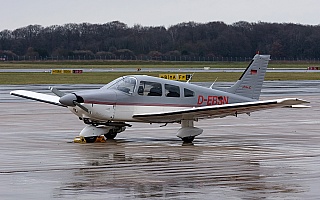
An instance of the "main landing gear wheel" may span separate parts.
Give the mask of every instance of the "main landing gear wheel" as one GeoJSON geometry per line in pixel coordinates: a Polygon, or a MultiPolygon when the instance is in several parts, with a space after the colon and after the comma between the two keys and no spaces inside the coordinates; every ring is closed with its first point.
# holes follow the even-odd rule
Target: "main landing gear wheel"
{"type": "Polygon", "coordinates": [[[195,137],[196,136],[190,136],[186,137],[183,137],[182,140],[183,142],[188,143],[192,143],[195,137]]]}

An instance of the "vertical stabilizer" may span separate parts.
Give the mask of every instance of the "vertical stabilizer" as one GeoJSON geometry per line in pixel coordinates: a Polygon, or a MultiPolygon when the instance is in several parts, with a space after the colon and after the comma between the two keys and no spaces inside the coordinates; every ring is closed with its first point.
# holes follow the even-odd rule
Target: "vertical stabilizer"
{"type": "Polygon", "coordinates": [[[249,65],[244,72],[240,78],[234,85],[227,89],[228,92],[253,99],[259,99],[260,93],[261,93],[262,85],[264,80],[267,67],[270,59],[270,55],[262,55],[256,54],[249,65]]]}

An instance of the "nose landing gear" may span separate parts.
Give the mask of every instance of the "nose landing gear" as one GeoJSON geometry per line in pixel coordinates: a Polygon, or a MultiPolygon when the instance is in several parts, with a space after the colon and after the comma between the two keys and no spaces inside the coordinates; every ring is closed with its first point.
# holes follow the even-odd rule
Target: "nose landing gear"
{"type": "Polygon", "coordinates": [[[113,139],[117,136],[117,132],[115,130],[111,129],[110,129],[108,133],[104,134],[105,138],[108,139],[113,139]]]}
{"type": "Polygon", "coordinates": [[[76,143],[87,143],[102,142],[106,142],[107,139],[114,139],[117,135],[119,133],[125,130],[127,128],[123,126],[117,127],[119,126],[102,126],[104,125],[97,126],[91,125],[87,125],[80,133],[80,135],[75,138],[74,141],[76,143]]]}
{"type": "Polygon", "coordinates": [[[75,137],[74,142],[75,143],[88,143],[101,142],[99,143],[104,142],[106,142],[106,138],[102,135],[103,136],[88,136],[90,137],[79,136],[75,137]]]}

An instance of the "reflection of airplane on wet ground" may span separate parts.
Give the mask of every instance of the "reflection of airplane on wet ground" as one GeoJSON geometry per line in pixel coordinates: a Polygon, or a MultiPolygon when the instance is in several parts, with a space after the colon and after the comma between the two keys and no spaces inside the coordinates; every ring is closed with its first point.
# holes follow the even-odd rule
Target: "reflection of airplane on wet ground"
{"type": "Polygon", "coordinates": [[[251,191],[259,192],[263,190],[271,189],[276,192],[282,189],[295,189],[289,184],[278,184],[278,188],[271,188],[273,183],[268,183],[263,177],[259,162],[256,162],[250,152],[245,148],[229,147],[225,146],[221,147],[208,147],[188,145],[182,146],[171,146],[166,143],[153,143],[154,139],[146,146],[140,144],[137,148],[130,145],[137,144],[136,141],[129,141],[116,140],[112,141],[107,141],[107,145],[99,146],[88,146],[85,148],[76,148],[77,150],[73,156],[82,158],[86,163],[79,169],[74,168],[74,170],[68,172],[68,177],[63,179],[59,190],[57,190],[59,196],[67,195],[72,192],[81,195],[81,192],[74,191],[91,191],[98,188],[97,194],[108,194],[110,199],[114,195],[133,199],[139,197],[147,198],[151,196],[166,199],[169,195],[171,198],[182,199],[186,196],[192,199],[206,199],[202,192],[211,191],[218,187],[231,188],[235,188],[245,196],[249,196],[251,191]],[[116,193],[121,191],[121,195],[116,193]],[[236,150],[237,154],[233,155],[236,150]],[[186,190],[190,191],[186,194],[186,190]]]}
{"type": "Polygon", "coordinates": [[[205,118],[219,118],[229,116],[236,116],[239,114],[249,114],[255,111],[288,106],[304,103],[307,101],[294,98],[288,98],[262,101],[258,101],[261,91],[270,55],[256,55],[238,81],[234,85],[229,88],[225,88],[215,89],[198,86],[188,83],[167,80],[159,78],[141,75],[124,76],[117,79],[99,89],[74,92],[69,94],[66,94],[52,87],[51,91],[58,96],[48,95],[29,91],[21,90],[12,91],[11,94],[17,96],[22,97],[69,108],[71,112],[78,116],[87,126],[81,131],[80,135],[84,142],[93,142],[99,139],[103,136],[108,139],[113,139],[119,133],[125,130],[126,126],[132,126],[127,122],[162,123],[180,123],[182,128],[178,130],[177,135],[184,141],[189,142],[193,141],[194,137],[201,134],[203,130],[194,126],[194,121],[205,118]]]}

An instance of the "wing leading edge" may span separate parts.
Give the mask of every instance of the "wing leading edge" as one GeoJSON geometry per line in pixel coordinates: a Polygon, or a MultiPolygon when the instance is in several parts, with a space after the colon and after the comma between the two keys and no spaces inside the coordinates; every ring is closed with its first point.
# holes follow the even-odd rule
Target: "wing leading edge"
{"type": "Polygon", "coordinates": [[[149,113],[137,114],[133,116],[133,118],[146,122],[162,123],[171,122],[176,122],[184,119],[189,120],[197,119],[202,118],[219,118],[227,116],[249,113],[256,111],[269,109],[276,108],[285,107],[309,102],[300,99],[292,98],[283,98],[285,99],[280,99],[250,102],[229,104],[208,106],[199,107],[195,107],[188,109],[167,112],[153,113],[149,113]]]}
{"type": "Polygon", "coordinates": [[[67,106],[61,104],[59,101],[60,97],[56,96],[49,95],[35,92],[23,90],[14,90],[16,91],[11,91],[10,94],[16,96],[24,98],[38,101],[55,105],[65,107],[67,106]]]}

